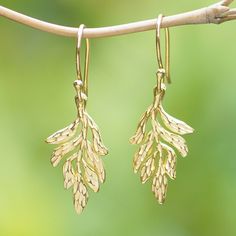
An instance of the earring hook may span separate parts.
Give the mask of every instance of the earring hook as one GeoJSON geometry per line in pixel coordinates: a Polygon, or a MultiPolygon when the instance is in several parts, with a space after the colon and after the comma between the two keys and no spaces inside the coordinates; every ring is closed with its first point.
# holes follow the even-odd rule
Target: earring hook
{"type": "Polygon", "coordinates": [[[88,97],[88,76],[89,64],[90,46],[89,40],[90,39],[86,38],[86,46],[85,57],[84,74],[82,78],[81,65],[81,48],[83,35],[83,31],[85,27],[84,23],[83,25],[82,23],[78,29],[77,43],[76,54],[76,61],[77,77],[79,81],[80,79],[83,83],[83,91],[88,97]]]}
{"type": "Polygon", "coordinates": [[[163,15],[161,14],[160,14],[157,19],[156,30],[156,49],[158,65],[160,69],[165,69],[165,77],[167,82],[170,83],[171,83],[170,76],[170,39],[169,28],[165,28],[165,68],[164,68],[162,59],[161,50],[161,41],[160,37],[161,25],[163,19],[163,15]]]}

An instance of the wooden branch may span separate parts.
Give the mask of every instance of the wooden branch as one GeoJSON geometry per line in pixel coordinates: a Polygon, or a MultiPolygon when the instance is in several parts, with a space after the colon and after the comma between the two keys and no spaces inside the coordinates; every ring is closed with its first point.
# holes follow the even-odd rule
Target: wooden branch
{"type": "MultiPolygon", "coordinates": [[[[163,18],[162,27],[169,27],[185,25],[192,24],[206,24],[210,23],[217,24],[236,19],[236,9],[231,9],[228,7],[234,0],[224,0],[219,2],[208,7],[203,8],[196,10],[175,15],[171,16],[167,16],[163,18]]],[[[0,15],[9,19],[31,27],[39,30],[44,31],[55,34],[70,37],[77,37],[78,28],[62,26],[42,21],[22,14],[14,11],[0,5],[0,15]]],[[[114,26],[105,27],[97,28],[88,28],[84,29],[83,37],[89,38],[93,38],[114,36],[127,34],[132,33],[145,31],[152,30],[156,28],[156,19],[147,20],[131,23],[114,26]]]]}

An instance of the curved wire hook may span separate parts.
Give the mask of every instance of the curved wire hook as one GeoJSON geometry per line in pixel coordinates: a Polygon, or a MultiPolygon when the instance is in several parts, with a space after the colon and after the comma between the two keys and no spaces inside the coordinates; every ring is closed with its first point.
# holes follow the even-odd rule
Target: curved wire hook
{"type": "Polygon", "coordinates": [[[171,83],[170,76],[170,39],[169,28],[165,28],[165,68],[164,68],[162,59],[161,50],[161,45],[160,41],[161,41],[160,37],[161,25],[163,17],[163,16],[164,15],[160,14],[157,19],[156,30],[156,49],[158,65],[160,69],[165,69],[165,76],[168,83],[171,83]]]}
{"type": "Polygon", "coordinates": [[[90,39],[86,38],[86,48],[85,57],[84,74],[82,78],[81,65],[81,47],[83,35],[83,31],[85,27],[84,23],[83,25],[82,23],[78,29],[78,32],[76,54],[76,61],[77,77],[79,81],[80,79],[83,83],[83,91],[88,97],[88,76],[89,64],[90,46],[89,40],[90,39]]]}

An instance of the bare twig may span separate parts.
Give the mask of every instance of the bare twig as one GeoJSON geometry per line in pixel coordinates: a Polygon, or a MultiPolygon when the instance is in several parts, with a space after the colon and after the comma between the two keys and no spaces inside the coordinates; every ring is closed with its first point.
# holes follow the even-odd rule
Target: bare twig
{"type": "MultiPolygon", "coordinates": [[[[205,24],[209,23],[218,24],[228,21],[236,19],[236,9],[230,9],[229,6],[234,0],[224,0],[219,2],[208,7],[203,8],[196,10],[175,15],[171,16],[164,17],[163,20],[162,27],[170,27],[191,24],[205,24]]],[[[46,22],[27,16],[4,7],[0,5],[0,15],[7,18],[12,20],[29,26],[40,30],[59,35],[70,37],[77,37],[78,28],[69,27],[53,24],[46,22]]],[[[142,21],[137,22],[114,26],[105,27],[97,28],[86,28],[84,31],[83,37],[91,38],[104,37],[114,36],[138,32],[146,31],[150,30],[155,29],[156,25],[156,19],[152,19],[148,20],[142,21]]]]}
{"type": "Polygon", "coordinates": [[[218,4],[225,6],[229,6],[233,1],[234,0],[224,0],[222,1],[218,4]]]}

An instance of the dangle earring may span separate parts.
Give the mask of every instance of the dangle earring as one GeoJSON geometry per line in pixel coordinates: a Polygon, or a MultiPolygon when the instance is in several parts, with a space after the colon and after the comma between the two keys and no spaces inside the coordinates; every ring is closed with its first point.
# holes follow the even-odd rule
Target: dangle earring
{"type": "Polygon", "coordinates": [[[144,183],[152,177],[152,191],[160,204],[164,203],[166,196],[168,180],[167,175],[172,179],[176,179],[176,165],[177,157],[175,151],[172,147],[173,147],[184,157],[188,154],[188,149],[184,139],[180,135],[192,133],[195,130],[185,123],[171,116],[165,112],[162,106],[162,101],[164,97],[166,89],[165,83],[170,83],[169,62],[170,55],[169,36],[169,29],[165,27],[165,69],[163,65],[161,53],[160,38],[161,24],[163,16],[159,15],[157,20],[156,39],[157,60],[159,68],[156,74],[157,79],[157,83],[154,89],[154,99],[152,104],[148,108],[141,118],[135,134],[129,141],[133,144],[140,144],[140,148],[134,157],[133,164],[134,171],[136,174],[139,170],[141,177],[141,182],[144,183]],[[151,131],[147,131],[147,124],[150,119],[151,131]],[[163,123],[166,128],[162,127],[163,123]]]}
{"type": "Polygon", "coordinates": [[[80,55],[82,40],[84,25],[81,25],[78,30],[78,38],[76,54],[77,78],[74,82],[74,87],[76,91],[75,101],[77,109],[77,117],[73,123],[63,129],[58,131],[46,139],[46,142],[50,144],[59,144],[59,146],[53,151],[51,161],[52,165],[56,167],[64,156],[66,160],[63,166],[64,186],[67,189],[73,187],[74,206],[77,213],[81,213],[85,207],[88,199],[88,188],[91,188],[94,192],[98,192],[101,183],[104,183],[105,179],[105,172],[102,161],[100,156],[108,154],[107,148],[103,145],[98,126],[96,124],[86,111],[86,105],[88,97],[88,79],[89,57],[90,46],[89,45],[89,39],[86,38],[86,46],[84,72],[84,74],[82,78],[81,65],[81,57],[80,55]],[[89,141],[89,137],[91,137],[92,141],[89,141]]]}

